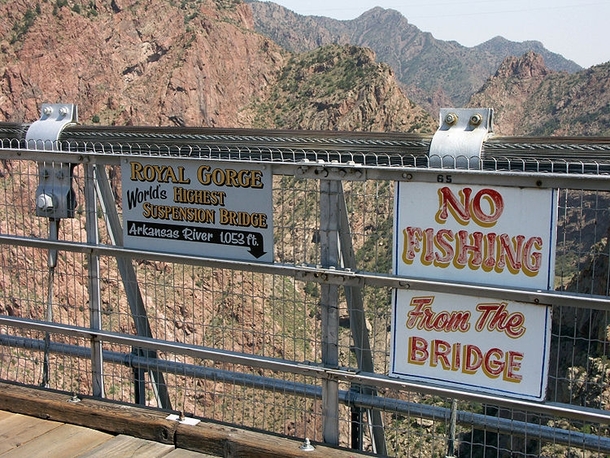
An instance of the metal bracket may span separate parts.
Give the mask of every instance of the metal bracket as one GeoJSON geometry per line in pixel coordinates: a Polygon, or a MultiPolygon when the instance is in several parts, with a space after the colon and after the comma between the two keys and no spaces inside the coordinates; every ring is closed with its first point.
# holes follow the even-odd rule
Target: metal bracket
{"type": "Polygon", "coordinates": [[[468,169],[479,169],[483,143],[493,129],[493,108],[457,109],[443,108],[440,112],[440,125],[431,142],[429,153],[430,167],[468,169]]]}
{"type": "Polygon", "coordinates": [[[349,162],[341,165],[337,162],[327,162],[323,161],[313,162],[306,160],[301,162],[295,173],[295,177],[302,179],[306,178],[317,179],[323,179],[339,181],[366,181],[366,170],[353,162],[349,162]]]}
{"type": "MultiPolygon", "coordinates": [[[[38,163],[39,171],[39,184],[36,190],[36,215],[53,219],[68,218],[74,217],[74,212],[76,205],[75,193],[72,187],[72,181],[74,164],[55,162],[51,160],[47,162],[38,163]]],[[[77,108],[72,104],[43,104],[41,112],[41,118],[30,126],[26,134],[26,146],[31,149],[39,149],[47,151],[60,151],[59,137],[62,131],[67,125],[76,123],[78,119],[77,108]]]]}
{"type": "Polygon", "coordinates": [[[32,149],[39,149],[49,151],[56,151],[60,150],[60,146],[58,142],[61,131],[69,124],[73,124],[78,122],[78,112],[77,107],[73,104],[43,104],[42,106],[40,119],[31,124],[26,134],[26,147],[32,149]]]}
{"type": "Polygon", "coordinates": [[[175,421],[176,421],[182,424],[188,425],[195,426],[200,423],[200,420],[195,418],[187,417],[182,413],[180,414],[171,414],[166,417],[166,420],[175,421]]]}

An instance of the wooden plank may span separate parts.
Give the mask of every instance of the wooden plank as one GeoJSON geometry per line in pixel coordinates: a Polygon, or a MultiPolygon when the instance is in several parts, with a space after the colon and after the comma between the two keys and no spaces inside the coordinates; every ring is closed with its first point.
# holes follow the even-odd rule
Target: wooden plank
{"type": "Polygon", "coordinates": [[[22,446],[27,443],[62,425],[62,423],[47,421],[18,414],[11,414],[6,412],[0,421],[0,454],[4,453],[22,446]]]}
{"type": "Polygon", "coordinates": [[[175,439],[175,444],[177,448],[197,451],[215,456],[249,458],[356,458],[370,456],[370,454],[319,444],[313,444],[316,450],[303,452],[300,448],[304,441],[295,439],[236,428],[217,424],[201,423],[196,426],[184,425],[180,424],[177,429],[175,439]]]}
{"type": "Polygon", "coordinates": [[[5,410],[46,419],[74,424],[116,434],[123,434],[168,444],[174,444],[174,432],[177,422],[165,419],[167,413],[124,404],[119,404],[99,399],[84,398],[79,402],[70,402],[70,394],[37,388],[27,387],[0,382],[0,405],[5,410]]]}
{"type": "Polygon", "coordinates": [[[300,450],[301,440],[246,430],[233,427],[203,422],[193,426],[166,419],[167,412],[125,404],[121,404],[101,399],[84,398],[79,402],[68,402],[71,395],[33,387],[27,387],[0,382],[0,406],[5,410],[32,416],[84,426],[116,434],[123,434],[173,445],[178,448],[216,456],[228,456],[274,458],[304,457],[311,458],[333,457],[342,458],[351,458],[369,456],[371,454],[317,444],[315,451],[307,452],[300,450]]]}
{"type": "Polygon", "coordinates": [[[87,458],[127,457],[132,456],[142,458],[160,458],[166,456],[173,451],[175,447],[173,445],[163,444],[156,442],[124,435],[119,435],[99,445],[94,449],[87,453],[87,458]]]}
{"type": "Polygon", "coordinates": [[[218,455],[212,455],[204,454],[188,450],[176,448],[164,458],[218,458],[218,455]]]}
{"type": "Polygon", "coordinates": [[[42,456],[46,458],[56,458],[75,457],[105,441],[109,440],[113,436],[98,431],[74,425],[63,424],[55,428],[42,435],[41,435],[17,448],[13,449],[2,455],[3,458],[28,458],[42,456]]]}

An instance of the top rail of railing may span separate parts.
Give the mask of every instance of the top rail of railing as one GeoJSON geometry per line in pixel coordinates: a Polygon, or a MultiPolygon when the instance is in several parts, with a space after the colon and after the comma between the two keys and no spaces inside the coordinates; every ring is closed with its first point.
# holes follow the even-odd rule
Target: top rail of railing
{"type": "MultiPolygon", "coordinates": [[[[385,167],[431,167],[430,147],[433,135],[398,133],[388,133],[243,129],[194,128],[180,127],[132,127],[68,125],[61,132],[56,149],[67,152],[113,155],[157,155],[264,161],[291,163],[307,161],[385,167]]],[[[580,174],[610,174],[610,137],[491,137],[482,142],[481,160],[475,169],[517,172],[540,172],[580,174]]],[[[29,124],[0,123],[0,147],[4,149],[36,149],[36,145],[29,145],[25,138],[29,124]]],[[[442,168],[453,169],[451,161],[442,161],[442,168]]]]}

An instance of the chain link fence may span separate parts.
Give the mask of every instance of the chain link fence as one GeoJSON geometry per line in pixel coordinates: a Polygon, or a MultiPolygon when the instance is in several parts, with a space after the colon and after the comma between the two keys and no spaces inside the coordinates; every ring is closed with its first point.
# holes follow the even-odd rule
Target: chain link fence
{"type": "MultiPolygon", "coordinates": [[[[393,290],[403,288],[443,291],[442,282],[400,278],[392,274],[396,182],[434,181],[448,171],[429,167],[426,149],[430,139],[361,134],[347,144],[336,135],[322,140],[276,134],[267,138],[233,132],[201,133],[180,131],[178,136],[150,129],[127,133],[80,126],[62,132],[61,152],[38,152],[22,141],[23,126],[4,126],[0,157],[0,380],[101,397],[123,403],[144,405],[264,431],[392,456],[461,457],[610,456],[609,419],[610,385],[608,284],[610,179],[603,172],[610,163],[601,157],[546,157],[489,146],[480,170],[450,170],[455,183],[522,186],[525,180],[558,190],[558,219],[554,291],[512,290],[493,293],[493,288],[467,284],[483,295],[504,293],[518,301],[540,297],[553,305],[547,393],[543,402],[524,401],[388,377],[390,366],[393,290]],[[162,242],[151,240],[149,250],[123,248],[121,227],[123,214],[121,161],[132,157],[169,159],[192,166],[221,160],[239,166],[269,167],[272,172],[273,263],[207,258],[205,252],[179,255],[165,252],[162,242]],[[37,190],[45,164],[69,164],[75,202],[73,218],[38,217],[37,190]]],[[[456,292],[466,285],[449,285],[456,292]]]]}

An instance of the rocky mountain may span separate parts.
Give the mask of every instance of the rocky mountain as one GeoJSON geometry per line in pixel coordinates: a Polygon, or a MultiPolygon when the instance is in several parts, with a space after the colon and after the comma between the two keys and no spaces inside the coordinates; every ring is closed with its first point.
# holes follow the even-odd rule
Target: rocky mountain
{"type": "Polygon", "coordinates": [[[505,60],[496,73],[470,100],[468,106],[487,106],[495,108],[495,133],[499,135],[564,136],[610,136],[610,62],[571,74],[549,70],[541,56],[530,52],[520,58],[510,57],[505,60]]]}
{"type": "Polygon", "coordinates": [[[520,56],[526,52],[533,51],[542,55],[551,69],[557,71],[575,72],[581,69],[577,64],[545,49],[541,43],[533,41],[518,43],[497,37],[471,49],[453,41],[436,40],[431,34],[420,30],[397,11],[378,7],[366,12],[354,20],[342,21],[322,17],[302,16],[271,2],[250,1],[256,29],[292,52],[302,52],[331,43],[351,44],[370,48],[374,50],[379,60],[388,64],[394,69],[397,78],[406,88],[408,96],[435,115],[441,106],[463,106],[494,72],[507,56],[520,56]]]}
{"type": "MultiPolygon", "coordinates": [[[[21,0],[0,2],[0,121],[24,122],[38,119],[41,103],[77,103],[81,122],[88,124],[208,126],[227,127],[274,127],[342,129],[349,130],[409,130],[414,108],[399,89],[392,72],[385,66],[377,64],[372,53],[350,47],[332,49],[332,57],[311,71],[327,85],[340,84],[330,101],[314,90],[317,99],[303,105],[304,113],[296,102],[290,107],[290,124],[264,111],[282,102],[283,87],[299,87],[300,83],[287,78],[304,76],[295,70],[300,61],[271,40],[255,31],[251,8],[238,0],[199,0],[178,2],[171,0],[114,0],[107,2],[96,0],[21,0]],[[337,76],[337,69],[350,67],[355,72],[349,77],[337,76]],[[339,108],[332,104],[341,97],[344,101],[339,108]],[[399,113],[403,108],[412,112],[399,113]]],[[[306,58],[311,62],[328,57],[322,50],[319,58],[314,54],[306,58]]],[[[311,77],[302,81],[312,91],[311,77]]],[[[297,89],[293,93],[303,95],[307,90],[297,89]]],[[[433,121],[428,117],[424,124],[432,125],[433,121]]]]}
{"type": "Polygon", "coordinates": [[[82,122],[152,125],[178,124],[216,126],[237,126],[250,124],[235,108],[246,106],[252,98],[261,96],[268,85],[273,83],[285,59],[285,52],[271,42],[253,31],[250,9],[236,0],[198,0],[175,7],[172,1],[154,0],[143,1],[115,0],[111,2],[93,1],[46,1],[23,0],[16,2],[0,2],[0,44],[2,51],[0,55],[0,116],[7,121],[37,120],[41,102],[70,102],[78,104],[82,122]]]}
{"type": "Polygon", "coordinates": [[[258,111],[256,119],[256,126],[295,129],[328,130],[332,129],[366,131],[378,130],[387,131],[407,131],[433,134],[435,124],[430,116],[420,107],[406,99],[395,82],[393,71],[385,64],[378,63],[373,52],[368,49],[354,46],[328,45],[309,52],[293,56],[283,68],[277,84],[272,87],[268,98],[256,106],[258,111]]]}

